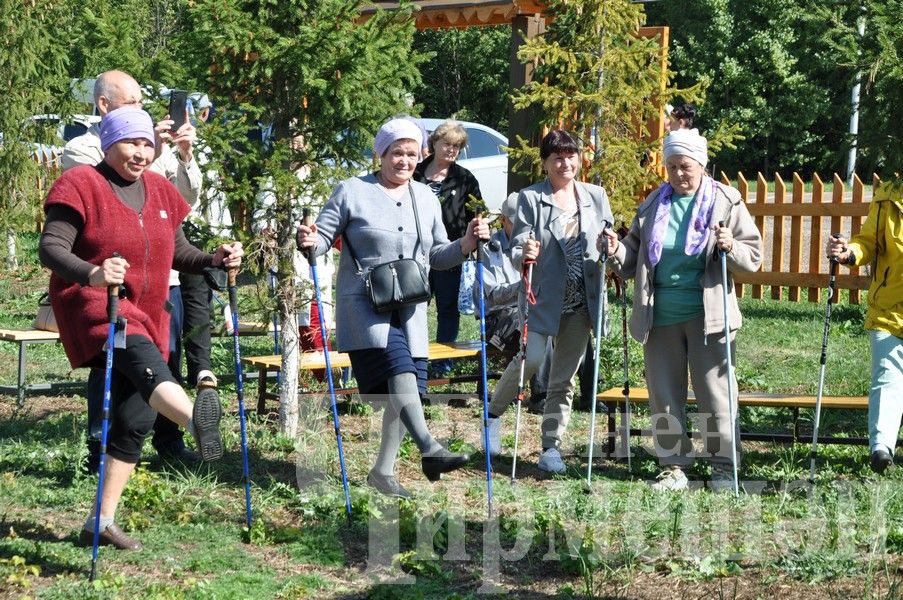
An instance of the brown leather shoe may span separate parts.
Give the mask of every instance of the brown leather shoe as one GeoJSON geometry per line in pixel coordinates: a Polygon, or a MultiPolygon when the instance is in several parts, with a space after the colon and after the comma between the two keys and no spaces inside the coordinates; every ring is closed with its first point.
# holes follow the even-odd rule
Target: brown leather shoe
{"type": "MultiPolygon", "coordinates": [[[[141,550],[143,546],[138,540],[131,538],[124,533],[119,526],[114,523],[99,533],[99,546],[111,545],[120,550],[141,550]]],[[[79,541],[81,545],[88,546],[93,546],[93,530],[82,529],[79,536],[79,541]]]]}

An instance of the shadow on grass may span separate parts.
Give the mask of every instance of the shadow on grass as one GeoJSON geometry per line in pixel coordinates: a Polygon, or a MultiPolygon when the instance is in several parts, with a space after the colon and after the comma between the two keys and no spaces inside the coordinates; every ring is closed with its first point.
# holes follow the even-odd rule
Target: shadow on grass
{"type": "MultiPolygon", "coordinates": [[[[5,532],[15,531],[16,539],[27,540],[34,543],[26,546],[19,544],[14,547],[11,543],[0,543],[0,558],[10,559],[14,556],[20,556],[25,559],[26,564],[40,565],[42,577],[52,577],[56,575],[83,571],[87,574],[88,566],[87,562],[84,566],[71,564],[50,556],[44,544],[50,543],[54,544],[65,543],[77,544],[77,533],[70,532],[67,536],[61,538],[58,533],[42,525],[30,521],[16,520],[3,520],[0,525],[5,532]]],[[[6,538],[10,541],[14,538],[6,538]]]]}

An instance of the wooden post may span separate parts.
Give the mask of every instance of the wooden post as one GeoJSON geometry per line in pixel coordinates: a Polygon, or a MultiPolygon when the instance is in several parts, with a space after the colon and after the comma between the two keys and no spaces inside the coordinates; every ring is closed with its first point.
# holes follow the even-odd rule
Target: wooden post
{"type": "MultiPolygon", "coordinates": [[[[749,195],[749,187],[748,182],[741,172],[737,172],[737,188],[740,193],[742,201],[747,204],[749,195]]],[[[741,299],[744,295],[744,284],[735,282],[735,292],[737,297],[741,299]]],[[[723,174],[723,178],[727,176],[723,174]]]]}
{"type": "MultiPolygon", "coordinates": [[[[767,183],[762,173],[760,171],[757,175],[757,183],[755,204],[765,204],[768,194],[767,183]]],[[[764,251],[764,243],[766,236],[766,223],[764,215],[759,215],[755,217],[755,223],[761,234],[763,242],[763,253],[764,251]]],[[[760,284],[754,284],[752,288],[752,295],[754,299],[763,299],[763,286],[760,284]]],[[[764,269],[764,259],[762,264],[764,269]]]]}
{"type": "MultiPolygon", "coordinates": [[[[793,213],[791,217],[791,243],[789,261],[789,271],[792,273],[800,273],[801,260],[802,254],[802,216],[793,213]]],[[[802,205],[804,197],[804,183],[797,172],[793,172],[792,203],[795,205],[802,205]]],[[[796,286],[790,286],[788,292],[789,301],[800,302],[800,288],[796,286]]]]}
{"type": "MultiPolygon", "coordinates": [[[[772,271],[778,273],[782,272],[783,259],[785,246],[784,241],[784,217],[782,212],[779,212],[779,205],[785,204],[786,192],[786,186],[779,173],[775,173],[775,180],[774,201],[776,212],[774,219],[773,232],[772,255],[772,271]]],[[[772,285],[771,290],[771,298],[779,301],[782,297],[782,289],[780,285],[772,285]]]]}
{"type": "MultiPolygon", "coordinates": [[[[818,214],[813,214],[810,221],[809,267],[808,272],[813,275],[821,273],[822,256],[824,255],[822,231],[822,227],[823,217],[818,214]]],[[[813,173],[811,201],[813,205],[822,205],[824,188],[822,180],[817,173],[813,173]]],[[[820,302],[821,287],[814,287],[808,289],[808,301],[817,303],[820,302]]]]}
{"type": "MultiPolygon", "coordinates": [[[[537,37],[545,31],[545,20],[543,15],[518,15],[512,19],[512,33],[510,59],[510,88],[512,92],[523,87],[532,80],[535,64],[522,64],[517,56],[518,50],[523,44],[525,40],[537,37]]],[[[518,136],[538,144],[538,133],[536,127],[535,111],[530,109],[516,110],[509,103],[509,129],[508,134],[509,146],[516,147],[518,136]]],[[[507,186],[508,192],[521,189],[533,183],[529,176],[514,173],[512,158],[509,154],[507,186]]]]}
{"type": "MultiPolygon", "coordinates": [[[[864,185],[859,176],[854,174],[853,181],[852,203],[861,205],[864,201],[864,185]]],[[[864,217],[851,217],[851,232],[850,237],[854,236],[860,232],[864,217]]],[[[860,304],[861,291],[857,289],[849,289],[849,302],[852,304],[860,304]]],[[[859,275],[860,271],[859,267],[850,268],[850,275],[859,275]]]]}

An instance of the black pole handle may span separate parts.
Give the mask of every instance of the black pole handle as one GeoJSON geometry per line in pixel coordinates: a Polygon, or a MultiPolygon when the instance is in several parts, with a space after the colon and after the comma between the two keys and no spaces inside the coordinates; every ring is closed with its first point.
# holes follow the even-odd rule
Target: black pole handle
{"type": "MultiPolygon", "coordinates": [[[[311,211],[309,207],[304,207],[302,210],[302,224],[309,227],[313,224],[313,220],[311,211]]],[[[310,264],[314,264],[315,258],[313,255],[313,248],[309,248],[301,251],[310,264]]]]}
{"type": "MultiPolygon", "coordinates": [[[[108,321],[112,323],[116,321],[118,313],[118,306],[120,285],[116,284],[117,285],[109,285],[107,292],[107,311],[108,321]]],[[[121,258],[121,255],[117,252],[113,252],[113,258],[121,258]]]]}
{"type": "MultiPolygon", "coordinates": [[[[607,239],[600,253],[600,261],[604,263],[608,258],[608,246],[607,239]]],[[[602,219],[602,232],[608,229],[611,229],[612,223],[606,219],[602,219]]]]}

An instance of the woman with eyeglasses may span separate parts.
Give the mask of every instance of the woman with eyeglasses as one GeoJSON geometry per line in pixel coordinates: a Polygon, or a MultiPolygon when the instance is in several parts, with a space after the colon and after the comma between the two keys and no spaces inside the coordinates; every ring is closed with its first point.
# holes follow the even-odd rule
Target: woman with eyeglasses
{"type": "MultiPolygon", "coordinates": [[[[467,206],[469,199],[473,197],[482,201],[479,185],[474,175],[456,162],[462,149],[467,145],[468,138],[465,129],[455,121],[445,121],[429,136],[428,143],[429,156],[418,165],[414,174],[414,180],[428,185],[440,202],[442,219],[449,240],[454,240],[463,237],[471,220],[476,216],[475,211],[467,206]]],[[[436,342],[455,342],[458,336],[460,317],[458,299],[462,270],[461,265],[445,271],[430,271],[430,285],[435,297],[437,312],[436,342]]],[[[451,372],[451,360],[437,361],[431,364],[434,375],[441,377],[451,372]]]]}

